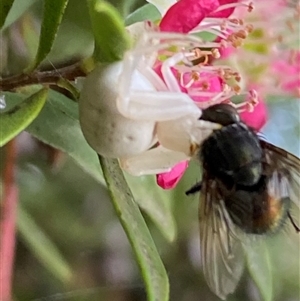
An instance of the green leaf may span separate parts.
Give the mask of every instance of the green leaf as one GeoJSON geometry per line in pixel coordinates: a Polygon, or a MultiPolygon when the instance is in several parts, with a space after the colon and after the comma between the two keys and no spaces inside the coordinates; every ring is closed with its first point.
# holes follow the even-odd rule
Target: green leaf
{"type": "Polygon", "coordinates": [[[0,30],[4,24],[4,23],[9,12],[13,4],[14,0],[2,0],[2,3],[0,5],[0,30]]]}
{"type": "MultiPolygon", "coordinates": [[[[57,92],[50,90],[47,103],[46,104],[38,117],[27,129],[28,132],[43,142],[69,154],[81,167],[95,178],[101,183],[104,183],[96,153],[90,148],[82,134],[78,119],[78,109],[77,104],[65,96],[57,92]]],[[[5,92],[5,97],[7,104],[19,103],[24,97],[24,96],[14,93],[5,92]]]]}
{"type": "Polygon", "coordinates": [[[47,89],[43,89],[27,98],[24,102],[0,114],[1,121],[0,134],[0,148],[16,136],[28,126],[38,115],[46,102],[48,91],[47,89]]]}
{"type": "Polygon", "coordinates": [[[141,2],[138,0],[108,0],[108,2],[114,6],[118,11],[121,15],[122,19],[124,19],[132,10],[135,6],[140,5],[141,2]]]}
{"type": "Polygon", "coordinates": [[[130,242],[134,252],[145,283],[148,296],[148,301],[167,301],[169,294],[169,287],[168,278],[160,257],[151,236],[146,224],[136,203],[135,202],[121,170],[118,161],[115,159],[107,159],[99,157],[105,179],[110,192],[113,205],[117,214],[130,242]]]}
{"type": "Polygon", "coordinates": [[[245,251],[247,260],[247,264],[249,272],[257,286],[262,297],[263,301],[272,301],[273,299],[272,276],[270,255],[267,247],[266,246],[265,242],[261,241],[255,241],[251,247],[245,245],[245,251]]]}
{"type": "Polygon", "coordinates": [[[47,235],[34,221],[30,215],[26,212],[25,212],[20,205],[18,208],[18,215],[17,224],[18,230],[28,247],[32,252],[40,261],[46,268],[52,272],[54,276],[64,283],[66,283],[71,279],[72,273],[71,269],[55,245],[47,235]]]}
{"type": "Polygon", "coordinates": [[[114,62],[122,59],[125,51],[130,48],[130,40],[125,28],[123,21],[120,15],[116,9],[110,4],[104,1],[100,0],[88,0],[91,21],[95,42],[94,56],[97,61],[102,62],[114,62]]]}
{"type": "Polygon", "coordinates": [[[171,204],[172,200],[170,192],[164,191],[158,187],[154,179],[154,176],[144,176],[140,177],[126,176],[128,183],[131,188],[134,198],[138,204],[140,208],[144,210],[149,216],[167,240],[171,242],[175,239],[177,230],[175,221],[173,215],[172,208],[171,204]]]}
{"type": "MultiPolygon", "coordinates": [[[[24,12],[28,10],[30,6],[32,6],[38,0],[25,0],[27,1],[21,0],[13,0],[15,1],[7,0],[1,0],[5,2],[4,5],[6,5],[10,2],[13,3],[13,4],[9,11],[7,11],[7,12],[3,11],[1,16],[5,16],[6,18],[5,18],[3,26],[0,26],[1,30],[2,31],[6,29],[8,27],[14,22],[21,17],[24,12]],[[6,13],[8,12],[8,13],[7,17],[5,14],[6,13]]],[[[3,8],[0,8],[0,12],[1,10],[3,8]]]]}
{"type": "Polygon", "coordinates": [[[149,3],[139,8],[128,16],[125,21],[125,25],[128,26],[132,24],[146,20],[155,21],[161,18],[161,16],[159,12],[155,6],[149,3]]]}
{"type": "MultiPolygon", "coordinates": [[[[93,51],[94,41],[90,20],[88,7],[85,0],[71,0],[67,6],[57,35],[53,44],[51,51],[47,57],[47,61],[52,63],[55,65],[60,65],[64,62],[68,62],[75,58],[83,58],[90,57],[93,51]],[[74,35],[74,28],[76,28],[76,32],[74,35]]],[[[45,60],[42,65],[49,65],[45,60]]]]}
{"type": "Polygon", "coordinates": [[[59,27],[66,7],[69,0],[44,0],[44,9],[43,18],[38,49],[35,59],[25,71],[25,72],[29,73],[37,67],[46,57],[49,53],[51,49],[59,27]]]}

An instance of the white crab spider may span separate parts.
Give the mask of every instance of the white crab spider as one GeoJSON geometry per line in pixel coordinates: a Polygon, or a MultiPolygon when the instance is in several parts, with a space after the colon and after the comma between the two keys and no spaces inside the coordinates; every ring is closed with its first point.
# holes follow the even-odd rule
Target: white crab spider
{"type": "Polygon", "coordinates": [[[123,61],[105,65],[98,65],[86,78],[81,94],[79,102],[80,122],[83,133],[87,141],[96,152],[107,157],[119,158],[122,168],[134,175],[151,174],[169,171],[177,162],[189,159],[193,154],[197,145],[215,129],[220,126],[200,120],[201,110],[193,100],[186,94],[181,92],[178,82],[171,70],[172,67],[181,62],[187,61],[187,56],[193,56],[192,52],[186,53],[184,49],[203,46],[203,41],[193,36],[169,33],[145,32],[134,47],[125,54],[123,61]],[[153,71],[153,65],[156,59],[158,51],[170,48],[170,43],[183,50],[164,60],[161,69],[163,80],[153,71]],[[159,141],[160,146],[150,149],[159,141]]]}

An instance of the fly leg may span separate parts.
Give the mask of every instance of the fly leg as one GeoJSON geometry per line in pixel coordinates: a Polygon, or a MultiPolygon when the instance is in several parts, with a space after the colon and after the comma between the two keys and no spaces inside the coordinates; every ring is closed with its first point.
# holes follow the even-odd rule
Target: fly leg
{"type": "Polygon", "coordinates": [[[201,191],[202,186],[202,182],[199,182],[197,183],[190,188],[190,189],[185,192],[186,195],[194,194],[201,191]]]}
{"type": "Polygon", "coordinates": [[[290,220],[297,233],[300,233],[300,227],[296,224],[291,215],[289,211],[288,210],[287,216],[288,214],[288,217],[290,220]]]}

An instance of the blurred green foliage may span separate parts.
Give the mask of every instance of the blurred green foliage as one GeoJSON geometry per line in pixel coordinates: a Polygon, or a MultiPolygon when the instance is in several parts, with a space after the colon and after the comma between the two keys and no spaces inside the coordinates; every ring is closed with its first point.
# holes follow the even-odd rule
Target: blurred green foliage
{"type": "MultiPolygon", "coordinates": [[[[18,171],[18,180],[21,190],[21,205],[27,210],[34,221],[49,237],[64,256],[72,269],[73,277],[69,283],[61,283],[35,256],[23,236],[19,236],[15,271],[14,288],[16,300],[115,300],[146,301],[146,296],[128,242],[109,201],[107,190],[86,173],[70,158],[64,157],[61,167],[52,168],[47,164],[45,152],[35,146],[31,151],[24,149],[23,155],[19,158],[18,171]]],[[[175,241],[171,243],[166,240],[152,221],[145,216],[155,242],[158,247],[170,279],[171,300],[184,300],[191,301],[202,300],[215,301],[220,300],[209,291],[202,274],[199,261],[198,213],[198,196],[186,198],[184,191],[202,177],[197,163],[193,161],[184,177],[175,190],[164,192],[170,201],[177,226],[177,236],[175,241]]],[[[274,301],[291,300],[298,300],[299,292],[299,236],[291,231],[291,233],[269,237],[266,242],[270,255],[274,288],[274,301]]],[[[229,296],[228,301],[253,300],[261,300],[252,280],[246,272],[234,296],[229,296]]],[[[279,114],[284,101],[270,105],[270,120],[264,132],[268,137],[275,133],[281,138],[281,131],[270,126],[273,115],[279,114]]],[[[20,144],[36,145],[36,141],[26,135],[20,138],[20,144]]],[[[289,143],[286,148],[293,147],[295,139],[300,139],[291,132],[286,138],[289,143]]],[[[295,100],[285,104],[293,104],[295,109],[299,107],[295,100]]],[[[152,189],[160,190],[154,184],[152,189]]],[[[136,185],[140,179],[135,179],[136,185]]],[[[290,124],[291,128],[297,124],[290,124]]],[[[149,196],[145,190],[145,197],[149,196]]]]}
{"type": "MultiPolygon", "coordinates": [[[[95,154],[85,142],[79,128],[76,104],[66,96],[56,91],[51,91],[43,112],[17,140],[18,146],[17,179],[20,190],[17,243],[14,273],[13,293],[15,301],[88,300],[141,301],[146,300],[146,295],[134,256],[118,218],[112,206],[95,154]],[[58,152],[49,146],[37,141],[34,137],[66,153],[58,152]]],[[[153,177],[127,178],[135,198],[142,211],[170,279],[170,301],[219,300],[209,291],[202,274],[199,260],[198,213],[198,196],[186,197],[184,191],[202,178],[198,163],[193,162],[177,187],[171,191],[163,191],[157,187],[153,177]]],[[[43,12],[43,1],[15,0],[12,9],[4,23],[1,33],[0,72],[4,76],[20,73],[31,64],[47,57],[42,63],[41,68],[64,65],[92,55],[94,40],[86,2],[79,0],[69,0],[50,53],[50,47],[34,62],[39,44],[43,12]]],[[[274,301],[299,300],[299,283],[300,255],[299,236],[293,233],[266,238],[270,261],[274,301]]],[[[299,143],[300,132],[299,111],[299,100],[277,100],[271,102],[269,121],[265,128],[266,137],[272,142],[300,156],[299,143]]],[[[143,1],[110,1],[124,18],[128,15],[127,24],[143,19],[147,14],[143,1]],[[130,14],[142,6],[136,13],[130,14]]],[[[228,298],[229,301],[252,301],[261,300],[258,289],[246,270],[236,293],[228,298]]],[[[25,99],[20,94],[6,93],[7,109],[25,99]]],[[[156,18],[157,11],[147,4],[151,18],[156,18]]],[[[256,274],[261,265],[256,265],[256,274]]],[[[56,34],[57,25],[52,33],[56,34]]]]}

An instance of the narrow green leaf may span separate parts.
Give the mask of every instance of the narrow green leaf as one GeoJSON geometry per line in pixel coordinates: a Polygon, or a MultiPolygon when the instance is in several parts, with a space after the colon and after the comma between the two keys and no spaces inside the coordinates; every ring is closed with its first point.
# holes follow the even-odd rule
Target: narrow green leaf
{"type": "Polygon", "coordinates": [[[94,55],[95,59],[100,62],[114,62],[122,59],[125,51],[130,48],[130,40],[125,28],[123,21],[121,17],[116,8],[115,8],[110,4],[102,0],[88,0],[89,9],[92,27],[95,40],[95,44],[94,55]]]}
{"type": "Polygon", "coordinates": [[[141,7],[136,10],[127,17],[125,21],[125,25],[128,26],[132,24],[146,20],[154,21],[159,20],[161,16],[159,12],[156,7],[152,4],[148,3],[141,7]]]}
{"type": "Polygon", "coordinates": [[[258,288],[262,298],[262,300],[267,301],[272,301],[273,299],[272,276],[270,255],[267,247],[264,241],[257,241],[250,247],[245,245],[245,250],[247,261],[247,265],[251,276],[258,288]]]}
{"type": "Polygon", "coordinates": [[[116,159],[107,159],[99,157],[105,179],[110,192],[113,205],[123,227],[125,231],[133,249],[145,283],[149,301],[167,301],[169,294],[169,285],[167,275],[161,260],[146,224],[138,207],[134,200],[130,190],[127,184],[122,172],[116,159]]]}
{"type": "Polygon", "coordinates": [[[40,36],[39,44],[37,53],[35,59],[25,71],[28,73],[35,69],[46,57],[49,53],[51,49],[59,27],[66,7],[69,0],[44,0],[44,8],[43,19],[40,36]]]}
{"type": "MultiPolygon", "coordinates": [[[[99,166],[98,159],[96,154],[87,143],[81,131],[78,119],[78,108],[77,104],[65,96],[50,89],[47,102],[40,114],[26,130],[41,141],[69,154],[84,170],[90,174],[101,183],[104,183],[103,177],[99,166]]],[[[6,101],[9,107],[13,104],[21,103],[19,102],[25,97],[15,93],[6,92],[4,93],[6,101]]]]}
{"type": "Polygon", "coordinates": [[[78,105],[63,95],[52,90],[49,96],[49,100],[40,115],[35,121],[27,130],[27,131],[40,140],[54,147],[67,153],[86,171],[98,180],[99,182],[104,183],[103,177],[97,161],[97,156],[95,152],[87,143],[81,131],[81,130],[78,118],[78,105]]]}
{"type": "Polygon", "coordinates": [[[51,271],[54,276],[64,283],[67,283],[71,278],[72,272],[70,267],[54,244],[51,240],[47,235],[34,221],[30,215],[26,212],[19,205],[18,212],[18,217],[17,224],[18,230],[28,247],[32,252],[47,269],[51,271]]]}
{"type": "MultiPolygon", "coordinates": [[[[2,31],[6,29],[8,27],[14,22],[22,16],[29,8],[31,6],[36,2],[38,1],[36,0],[25,0],[27,1],[21,0],[13,0],[15,1],[7,0],[1,0],[5,3],[7,3],[12,2],[13,4],[8,12],[7,16],[5,11],[2,12],[5,16],[4,25],[3,23],[1,27],[0,25],[1,31],[2,31]]],[[[0,5],[0,13],[1,15],[1,9],[2,9],[0,5]]]]}
{"type": "Polygon", "coordinates": [[[2,0],[0,6],[0,30],[4,24],[4,23],[9,12],[13,4],[14,0],[2,0]]]}
{"type": "Polygon", "coordinates": [[[167,240],[171,242],[175,239],[177,230],[172,210],[171,202],[172,200],[170,192],[164,191],[158,187],[155,181],[153,176],[146,176],[140,177],[126,176],[126,178],[132,191],[134,198],[138,204],[141,209],[145,211],[155,224],[167,240]]]}
{"type": "Polygon", "coordinates": [[[24,102],[0,114],[0,148],[16,136],[28,126],[38,115],[46,102],[48,91],[47,89],[43,89],[27,98],[24,102]]]}

